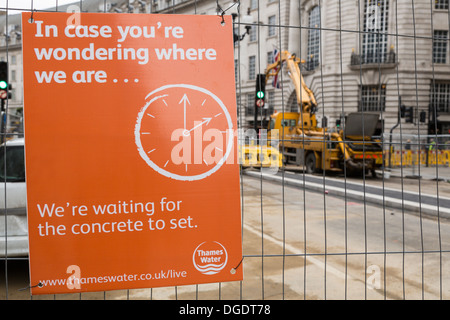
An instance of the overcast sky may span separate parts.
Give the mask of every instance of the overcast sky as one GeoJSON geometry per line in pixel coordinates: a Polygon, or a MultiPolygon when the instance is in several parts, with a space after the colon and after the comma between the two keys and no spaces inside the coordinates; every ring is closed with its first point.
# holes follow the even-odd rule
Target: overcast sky
{"type": "MultiPolygon", "coordinates": [[[[40,10],[44,9],[58,6],[63,5],[70,3],[77,2],[77,0],[0,0],[0,6],[1,10],[5,10],[5,8],[12,9],[21,9],[30,10],[32,3],[34,9],[40,10]]],[[[8,10],[8,13],[12,14],[19,13],[18,11],[8,10]]]]}

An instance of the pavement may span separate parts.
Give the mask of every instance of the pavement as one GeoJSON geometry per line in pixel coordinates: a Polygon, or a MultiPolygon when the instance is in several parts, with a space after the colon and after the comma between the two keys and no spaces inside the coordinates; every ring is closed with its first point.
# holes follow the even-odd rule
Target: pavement
{"type": "Polygon", "coordinates": [[[424,180],[441,180],[445,181],[450,182],[450,168],[441,166],[436,167],[436,166],[425,167],[424,165],[419,167],[415,167],[395,168],[389,170],[391,176],[400,177],[404,177],[408,179],[421,177],[424,180]]]}
{"type": "Polygon", "coordinates": [[[337,196],[390,208],[400,209],[418,215],[424,214],[433,217],[446,218],[450,219],[450,168],[444,167],[398,168],[387,170],[377,171],[377,178],[368,177],[347,177],[342,174],[319,174],[313,175],[303,174],[303,169],[298,167],[286,167],[284,171],[279,170],[276,174],[263,172],[253,169],[245,170],[245,174],[251,176],[283,184],[327,194],[331,196],[337,196]]]}

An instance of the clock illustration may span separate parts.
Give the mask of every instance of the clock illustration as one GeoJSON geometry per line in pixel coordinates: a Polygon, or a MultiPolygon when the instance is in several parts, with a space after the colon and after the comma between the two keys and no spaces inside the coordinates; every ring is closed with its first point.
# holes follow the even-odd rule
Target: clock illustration
{"type": "Polygon", "coordinates": [[[234,143],[233,122],[226,106],[216,95],[206,89],[194,85],[182,84],[172,84],[163,86],[154,90],[146,96],[145,103],[138,115],[134,133],[136,145],[139,153],[143,160],[153,169],[160,174],[169,178],[182,181],[194,181],[203,179],[218,171],[226,161],[233,150],[234,143]]]}

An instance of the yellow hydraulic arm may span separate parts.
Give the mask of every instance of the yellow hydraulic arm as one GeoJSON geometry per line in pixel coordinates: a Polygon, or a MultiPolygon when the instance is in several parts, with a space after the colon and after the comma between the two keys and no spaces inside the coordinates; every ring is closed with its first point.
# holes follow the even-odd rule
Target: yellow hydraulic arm
{"type": "MultiPolygon", "coordinates": [[[[274,63],[269,65],[268,66],[265,73],[266,77],[266,82],[271,77],[278,75],[281,69],[281,65],[284,61],[289,72],[288,73],[290,78],[294,85],[301,118],[297,126],[297,133],[318,136],[322,136],[326,133],[321,129],[317,127],[317,123],[315,115],[317,103],[313,93],[304,82],[304,79],[301,73],[299,65],[304,62],[294,54],[292,54],[287,51],[282,51],[280,55],[280,59],[274,63]]],[[[343,142],[339,134],[332,134],[333,138],[338,141],[338,145],[344,156],[345,161],[351,161],[351,155],[347,147],[343,142]]]]}

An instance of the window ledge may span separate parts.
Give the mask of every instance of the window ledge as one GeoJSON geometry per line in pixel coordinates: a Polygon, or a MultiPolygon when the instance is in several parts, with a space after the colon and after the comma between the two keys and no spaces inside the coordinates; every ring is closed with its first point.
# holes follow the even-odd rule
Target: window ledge
{"type": "Polygon", "coordinates": [[[395,63],[376,63],[356,64],[352,64],[348,65],[349,69],[354,70],[358,70],[381,69],[391,69],[397,67],[398,63],[397,62],[395,63]]]}

